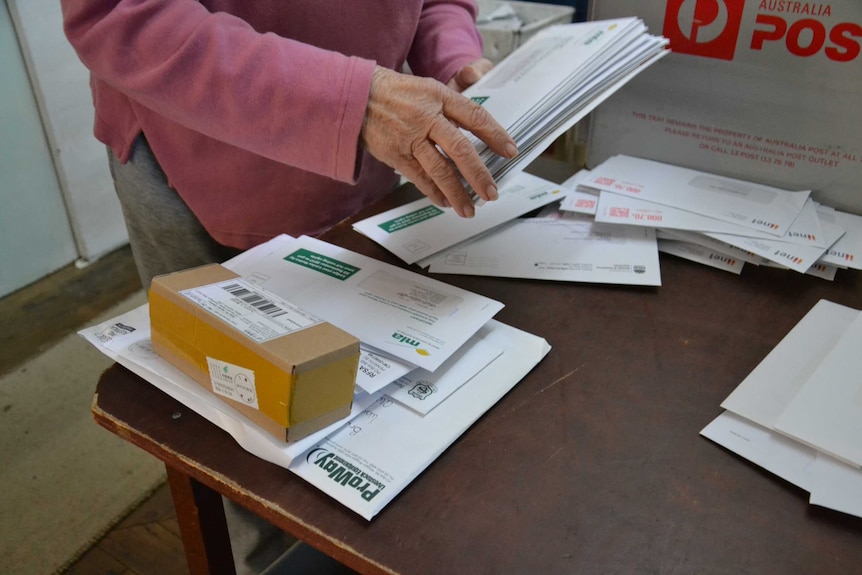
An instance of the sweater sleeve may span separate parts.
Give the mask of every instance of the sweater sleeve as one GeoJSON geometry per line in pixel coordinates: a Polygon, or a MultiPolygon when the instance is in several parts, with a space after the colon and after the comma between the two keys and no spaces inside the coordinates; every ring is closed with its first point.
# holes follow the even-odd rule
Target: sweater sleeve
{"type": "Polygon", "coordinates": [[[411,69],[418,75],[432,77],[444,83],[448,82],[460,68],[482,57],[482,40],[475,24],[478,9],[474,0],[424,0],[416,36],[408,58],[411,69]]]}
{"type": "Polygon", "coordinates": [[[92,75],[139,104],[184,127],[279,162],[343,181],[350,181],[355,177],[358,138],[365,112],[374,62],[321,49],[273,34],[256,32],[246,21],[222,12],[211,13],[195,0],[62,0],[65,34],[92,75]]]}

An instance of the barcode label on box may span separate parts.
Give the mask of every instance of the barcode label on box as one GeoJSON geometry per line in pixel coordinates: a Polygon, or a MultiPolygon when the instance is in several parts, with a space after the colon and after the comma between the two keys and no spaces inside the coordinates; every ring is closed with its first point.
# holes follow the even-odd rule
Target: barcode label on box
{"type": "Polygon", "coordinates": [[[180,291],[182,295],[249,337],[256,342],[261,343],[321,323],[321,320],[280,297],[240,278],[180,291]]]}

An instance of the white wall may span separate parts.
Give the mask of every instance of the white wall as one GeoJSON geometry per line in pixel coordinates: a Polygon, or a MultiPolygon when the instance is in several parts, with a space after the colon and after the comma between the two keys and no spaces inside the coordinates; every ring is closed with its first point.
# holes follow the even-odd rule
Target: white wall
{"type": "Polygon", "coordinates": [[[6,3],[0,2],[0,100],[0,221],[0,298],[74,261],[78,255],[50,151],[41,123],[38,109],[6,3]]]}
{"type": "Polygon", "coordinates": [[[58,0],[6,0],[16,28],[51,149],[77,248],[80,263],[85,264],[127,243],[128,239],[119,204],[114,192],[108,169],[106,150],[92,135],[93,111],[87,72],[63,34],[61,9],[58,0]]]}

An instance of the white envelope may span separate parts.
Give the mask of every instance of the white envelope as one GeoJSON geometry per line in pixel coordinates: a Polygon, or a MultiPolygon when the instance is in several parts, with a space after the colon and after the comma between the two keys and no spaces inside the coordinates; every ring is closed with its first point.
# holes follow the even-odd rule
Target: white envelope
{"type": "Polygon", "coordinates": [[[813,481],[809,503],[847,513],[862,518],[862,472],[819,452],[813,465],[811,474],[813,481]]]}
{"type": "Polygon", "coordinates": [[[403,361],[382,353],[374,348],[365,344],[360,344],[360,359],[357,373],[356,386],[368,393],[376,393],[397,379],[419,368],[403,361]]]}
{"type": "Polygon", "coordinates": [[[444,210],[433,205],[429,199],[423,198],[354,223],[353,228],[376,242],[407,263],[412,264],[538,208],[561,199],[565,192],[561,186],[527,173],[518,173],[499,189],[499,200],[485,203],[471,219],[461,218],[452,210],[444,210]]]}
{"type": "Polygon", "coordinates": [[[809,377],[781,414],[775,424],[775,429],[835,458],[857,467],[862,467],[862,313],[858,313],[852,322],[809,377]]]}
{"type": "Polygon", "coordinates": [[[658,251],[676,256],[684,259],[733,273],[739,275],[742,271],[745,261],[703,246],[687,242],[669,239],[664,239],[658,238],[658,251]]]}
{"type": "Polygon", "coordinates": [[[569,213],[555,217],[521,219],[477,240],[445,252],[430,261],[429,272],[581,282],[656,286],[662,284],[654,229],[595,223],[591,217],[569,213]]]}
{"type": "Polygon", "coordinates": [[[730,412],[724,412],[702,430],[701,435],[707,438],[810,493],[809,503],[856,516],[862,518],[862,472],[806,446],[730,412]]]}
{"type": "Polygon", "coordinates": [[[503,350],[485,342],[484,337],[489,331],[484,328],[457,352],[434,373],[419,368],[403,376],[385,388],[384,393],[394,400],[420,414],[425,415],[442,403],[454,392],[469,381],[478,373],[499,357],[503,350]]]}
{"type": "Polygon", "coordinates": [[[533,368],[551,350],[546,341],[530,334],[491,320],[488,325],[491,329],[484,342],[502,349],[503,353],[467,383],[459,388],[444,402],[423,417],[385,396],[292,463],[291,470],[363,517],[370,520],[405,488],[418,475],[533,368]]]}
{"type": "Polygon", "coordinates": [[[594,215],[596,212],[599,198],[595,194],[583,192],[575,190],[571,190],[566,193],[566,197],[561,201],[560,210],[565,211],[590,215],[594,215]]]}
{"type": "MultiPolygon", "coordinates": [[[[703,235],[758,255],[766,259],[798,272],[804,273],[827,252],[827,248],[786,242],[781,239],[770,239],[730,234],[707,232],[703,235]]],[[[844,233],[843,229],[833,226],[825,227],[824,233],[828,234],[825,241],[831,245],[844,233]]]]}
{"type": "Polygon", "coordinates": [[[691,243],[743,261],[757,266],[763,263],[764,259],[760,256],[697,232],[661,228],[657,230],[657,234],[659,234],[666,239],[671,239],[691,243]]]}
{"type": "Polygon", "coordinates": [[[475,146],[492,175],[502,185],[510,175],[519,172],[541,153],[559,136],[644,69],[669,53],[666,38],[649,35],[643,22],[636,18],[621,18],[613,20],[586,22],[548,27],[533,35],[479,81],[465,91],[464,95],[480,103],[510,134],[518,145],[519,153],[516,158],[508,159],[496,155],[471,133],[464,133],[475,146]]]}
{"type": "Polygon", "coordinates": [[[860,311],[825,300],[820,300],[784,337],[721,404],[721,407],[769,429],[773,429],[780,416],[854,320],[860,316],[860,311]]]}
{"type": "Polygon", "coordinates": [[[856,269],[862,269],[862,216],[847,213],[821,206],[817,209],[819,217],[840,227],[845,231],[844,235],[830,247],[821,259],[823,263],[831,264],[856,269]]]}
{"type": "Polygon", "coordinates": [[[720,415],[703,429],[700,434],[804,490],[811,492],[814,482],[810,469],[817,456],[817,451],[813,449],[728,411],[720,415]]]}
{"type": "Polygon", "coordinates": [[[809,199],[784,237],[780,238],[732,223],[681,209],[652,202],[636,197],[603,191],[599,196],[599,201],[596,212],[596,221],[692,231],[704,233],[720,233],[743,236],[823,248],[824,250],[843,234],[843,230],[835,225],[820,221],[814,202],[809,199]],[[828,236],[824,231],[824,225],[829,230],[828,236]]]}
{"type": "Polygon", "coordinates": [[[592,169],[590,176],[580,187],[586,191],[605,191],[637,197],[641,199],[734,223],[747,228],[783,237],[799,214],[809,196],[811,191],[790,191],[634,157],[618,154],[592,169]]]}
{"type": "Polygon", "coordinates": [[[248,256],[225,266],[241,274],[248,281],[260,286],[324,320],[352,334],[364,343],[413,365],[434,371],[502,308],[503,304],[491,299],[312,238],[304,237],[293,239],[278,238],[255,249],[255,258],[248,256]]]}

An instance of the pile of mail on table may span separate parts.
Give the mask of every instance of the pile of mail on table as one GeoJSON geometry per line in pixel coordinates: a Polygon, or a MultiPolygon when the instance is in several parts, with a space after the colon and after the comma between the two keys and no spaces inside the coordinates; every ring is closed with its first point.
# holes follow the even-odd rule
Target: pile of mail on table
{"type": "Polygon", "coordinates": [[[233,296],[233,308],[249,322],[265,323],[279,330],[273,319],[279,315],[281,302],[287,302],[361,339],[359,372],[350,416],[310,436],[291,443],[282,442],[152,351],[147,305],[79,333],[101,351],[231,434],[244,449],[268,461],[289,469],[369,521],[475,421],[517,383],[549,352],[546,340],[491,319],[504,306],[499,302],[309,237],[279,236],[224,263],[225,267],[242,276],[256,297],[233,296]]]}
{"type": "Polygon", "coordinates": [[[862,269],[862,216],[839,211],[813,201],[810,191],[789,191],[647,160],[619,155],[558,185],[524,172],[512,176],[500,190],[500,198],[479,208],[474,219],[465,220],[422,199],[353,224],[355,229],[371,238],[409,264],[415,263],[431,272],[611,284],[660,285],[659,251],[739,274],[745,263],[781,267],[831,280],[840,268],[862,269]],[[520,217],[541,208],[535,217],[520,217]]]}
{"type": "Polygon", "coordinates": [[[705,428],[701,434],[810,493],[810,503],[862,517],[862,382],[862,354],[862,312],[821,299],[749,375],[720,406],[727,410],[705,428]]]}
{"type": "Polygon", "coordinates": [[[594,214],[597,222],[657,228],[659,250],[739,274],[744,263],[780,267],[833,280],[838,268],[862,269],[862,217],[835,210],[812,199],[810,190],[791,191],[619,154],[610,158],[584,175],[577,185],[578,194],[567,199],[564,208],[598,196],[594,214]]]}

